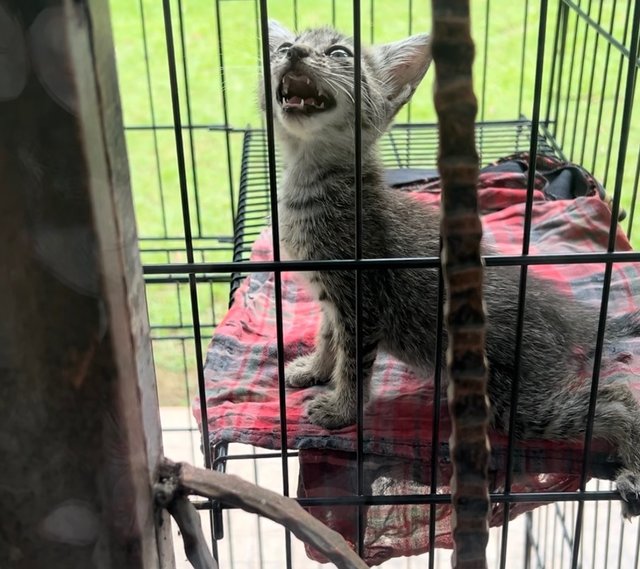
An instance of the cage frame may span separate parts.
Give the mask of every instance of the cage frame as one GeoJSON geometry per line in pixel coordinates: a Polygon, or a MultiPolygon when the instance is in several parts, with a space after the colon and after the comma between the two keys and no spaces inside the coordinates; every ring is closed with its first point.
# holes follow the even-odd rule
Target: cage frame
{"type": "MultiPolygon", "coordinates": [[[[524,302],[528,266],[542,264],[590,263],[605,263],[605,275],[597,345],[598,363],[602,352],[609,289],[611,281],[611,269],[614,263],[640,261],[640,252],[621,253],[614,250],[612,237],[619,218],[622,175],[625,164],[636,78],[640,62],[638,47],[639,39],[640,3],[627,0],[627,22],[632,22],[630,48],[625,47],[626,40],[621,42],[602,23],[602,5],[597,18],[592,15],[592,1],[585,10],[582,1],[560,0],[556,1],[558,13],[556,27],[552,34],[546,28],[551,1],[542,0],[539,26],[533,111],[531,119],[527,119],[523,113],[524,74],[520,78],[520,94],[519,98],[520,118],[514,121],[514,126],[525,128],[529,125],[531,134],[530,155],[537,155],[539,144],[547,143],[564,158],[563,144],[557,141],[565,138],[570,115],[569,107],[571,84],[569,79],[566,100],[561,100],[563,91],[562,68],[567,53],[576,58],[577,34],[571,47],[567,33],[569,18],[573,17],[596,34],[595,52],[599,39],[607,43],[607,62],[610,51],[614,51],[627,65],[623,92],[621,88],[623,72],[620,64],[615,97],[624,99],[622,115],[622,131],[618,140],[618,162],[612,201],[613,212],[607,251],[600,253],[533,255],[528,254],[532,200],[533,174],[530,175],[527,202],[526,228],[524,234],[522,255],[501,255],[484,258],[487,266],[517,265],[521,267],[521,291],[517,325],[520,331],[524,325],[524,302]],[[542,82],[544,71],[547,34],[553,35],[554,53],[560,54],[551,61],[551,78],[549,82],[547,100],[543,101],[542,82]],[[565,104],[563,120],[560,127],[561,104],[565,104]]],[[[338,268],[355,270],[358,275],[363,270],[379,267],[439,267],[439,258],[409,259],[357,259],[346,261],[282,261],[276,256],[272,262],[259,263],[242,260],[242,241],[234,237],[234,260],[229,262],[197,262],[195,254],[197,248],[194,243],[200,235],[193,236],[189,197],[188,166],[186,158],[184,130],[190,135],[193,129],[198,128],[224,131],[227,142],[227,159],[232,201],[235,205],[232,168],[228,141],[231,133],[241,131],[247,134],[252,129],[240,129],[227,123],[228,100],[222,88],[225,125],[192,125],[190,115],[184,125],[180,104],[179,75],[175,42],[171,0],[163,0],[163,7],[174,124],[167,127],[173,129],[177,153],[180,193],[183,206],[184,245],[187,256],[187,263],[157,263],[144,265],[144,273],[148,283],[154,278],[188,283],[193,325],[194,344],[200,400],[204,403],[204,374],[200,316],[197,283],[225,280],[225,274],[236,287],[243,274],[252,271],[273,271],[277,282],[282,271],[338,268]]],[[[491,494],[491,501],[505,503],[505,523],[502,530],[500,568],[505,568],[509,529],[508,518],[508,505],[519,501],[558,502],[578,501],[578,509],[572,543],[571,569],[579,567],[580,534],[585,502],[617,499],[617,492],[605,490],[592,491],[585,488],[588,472],[587,468],[599,367],[599,363],[595,366],[592,382],[593,386],[585,448],[585,466],[583,470],[580,491],[571,493],[541,493],[533,498],[530,494],[518,495],[507,490],[500,494],[491,494]]],[[[277,211],[275,197],[276,179],[275,175],[276,153],[274,141],[272,117],[267,113],[266,129],[272,219],[277,220],[277,211]]],[[[255,459],[253,455],[228,456],[223,444],[211,450],[206,443],[204,447],[205,465],[209,468],[224,469],[225,463],[231,460],[255,459]]],[[[197,502],[198,508],[211,510],[213,523],[212,532],[213,542],[222,537],[222,505],[203,502],[197,502]]],[[[282,493],[289,496],[288,457],[295,457],[297,453],[284,449],[278,453],[266,453],[263,457],[277,457],[281,459],[283,476],[282,493]]],[[[429,504],[432,510],[447,498],[434,494],[430,496],[398,496],[397,502],[429,504]]],[[[354,35],[357,63],[361,40],[361,2],[353,2],[354,35]]],[[[259,21],[263,38],[261,46],[263,54],[268,53],[266,42],[266,17],[268,6],[266,0],[260,0],[254,3],[263,16],[259,21]]],[[[219,35],[219,59],[221,67],[221,81],[224,86],[224,73],[220,8],[221,0],[216,0],[215,5],[219,35]]],[[[344,499],[334,503],[368,505],[385,501],[361,495],[356,499],[344,499]]],[[[177,0],[180,25],[179,38],[182,43],[183,69],[186,77],[187,59],[185,55],[181,0],[177,0]]],[[[359,401],[358,455],[362,454],[362,394],[360,390],[359,401]]],[[[636,175],[628,233],[632,231],[638,184],[636,175]]],[[[507,487],[511,485],[513,450],[511,433],[507,487]]],[[[283,352],[281,316],[277,334],[278,354],[283,352]]],[[[284,402],[283,380],[284,362],[279,357],[280,365],[281,404],[284,402]]],[[[362,495],[362,461],[358,459],[358,493],[362,495]]],[[[611,128],[608,155],[613,154],[614,127],[611,128]]],[[[483,103],[480,108],[481,124],[484,128],[486,110],[483,103]]],[[[298,19],[298,0],[293,0],[294,20],[298,19]]],[[[204,420],[203,440],[209,440],[208,426],[204,420]]],[[[299,499],[302,505],[311,505],[315,503],[313,499],[299,499]]],[[[598,125],[603,121],[603,104],[598,111],[598,125]]],[[[486,85],[486,64],[484,78],[480,92],[484,93],[486,85]]],[[[485,143],[483,128],[478,139],[480,145],[485,143]]],[[[581,86],[584,67],[583,56],[579,82],[581,86]]],[[[285,547],[290,551],[290,537],[286,536],[285,547]]],[[[590,94],[594,87],[594,78],[592,74],[589,89],[590,94]]],[[[274,232],[274,253],[277,249],[277,232],[274,232]]],[[[487,2],[485,17],[488,22],[490,9],[487,2]]],[[[281,428],[286,429],[286,417],[282,417],[281,428]]],[[[576,139],[575,134],[570,148],[573,154],[576,139]]],[[[636,171],[640,173],[640,156],[639,152],[636,171]]],[[[531,542],[535,541],[532,533],[528,532],[527,537],[531,542]]],[[[587,39],[579,48],[587,51],[587,39]]],[[[429,566],[433,568],[434,556],[430,556],[429,566]]],[[[428,530],[432,536],[434,531],[433,522],[428,530]]],[[[584,145],[580,154],[584,157],[587,149],[584,145]]],[[[514,389],[513,401],[517,401],[517,389],[514,389]]],[[[576,105],[575,116],[579,115],[580,105],[576,105]]],[[[276,291],[276,301],[281,307],[281,302],[276,291]]],[[[521,59],[525,57],[525,39],[521,59]]],[[[530,523],[534,514],[527,514],[530,523]]],[[[525,6],[525,20],[528,6],[528,0],[525,6]]],[[[334,19],[335,21],[335,0],[333,0],[334,19]]],[[[369,32],[373,39],[373,28],[369,32]]],[[[322,503],[333,503],[329,500],[322,503]]]]}

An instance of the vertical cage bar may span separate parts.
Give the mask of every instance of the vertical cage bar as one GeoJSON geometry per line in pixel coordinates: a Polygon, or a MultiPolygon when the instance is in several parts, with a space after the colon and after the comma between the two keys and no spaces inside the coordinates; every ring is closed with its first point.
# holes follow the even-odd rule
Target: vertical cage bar
{"type": "MultiPolygon", "coordinates": [[[[280,264],[279,233],[275,143],[270,58],[267,0],[260,0],[260,7],[262,54],[262,65],[265,101],[268,164],[269,172],[270,210],[272,225],[272,239],[274,262],[280,264]]],[[[276,325],[279,397],[281,441],[281,455],[283,495],[289,496],[288,444],[287,429],[284,359],[283,321],[282,306],[282,292],[281,271],[274,271],[274,287],[276,307],[276,325]]],[[[285,529],[286,569],[291,569],[292,560],[291,555],[291,533],[285,529]]]]}
{"type": "MultiPolygon", "coordinates": [[[[233,544],[234,544],[233,540],[227,539],[228,545],[229,566],[231,569],[235,569],[235,557],[233,544]]],[[[232,535],[232,521],[231,510],[225,510],[224,517],[226,518],[225,523],[228,530],[229,535],[232,535]]]]}
{"type": "Polygon", "coordinates": [[[553,514],[551,508],[546,507],[544,508],[545,514],[545,567],[551,567],[554,562],[554,552],[550,547],[550,543],[553,538],[553,533],[552,526],[550,518],[553,518],[553,514]],[[546,561],[547,552],[549,553],[550,561],[550,566],[546,561]],[[549,535],[551,532],[551,537],[549,535]]]}
{"type": "MultiPolygon", "coordinates": [[[[404,153],[404,164],[408,167],[411,162],[411,152],[412,130],[407,128],[405,132],[404,153]]],[[[413,31],[413,0],[408,0],[407,6],[408,16],[408,36],[412,35],[413,31]]],[[[411,97],[405,106],[406,112],[406,119],[407,123],[411,123],[412,117],[412,113],[413,97],[411,97]]],[[[401,161],[398,156],[398,165],[401,166],[401,161]]]]}
{"type": "MultiPolygon", "coordinates": [[[[180,349],[182,356],[182,371],[186,389],[187,401],[191,401],[191,392],[188,379],[187,354],[186,339],[182,339],[180,342],[180,349]]],[[[196,461],[196,451],[192,434],[192,418],[190,415],[189,420],[188,432],[189,440],[189,444],[191,451],[191,459],[194,464],[196,461]]]]}
{"type": "MultiPolygon", "coordinates": [[[[361,55],[362,51],[361,40],[361,17],[360,0],[353,0],[354,80],[355,115],[354,134],[355,161],[354,165],[355,187],[355,260],[362,259],[363,204],[362,197],[362,145],[361,128],[362,98],[361,55]]],[[[364,446],[363,442],[364,416],[364,379],[362,365],[363,359],[362,316],[362,276],[360,270],[356,270],[355,278],[355,305],[356,323],[355,338],[356,350],[357,406],[357,496],[363,496],[364,490],[364,446]]],[[[357,527],[357,552],[362,557],[364,553],[364,535],[365,529],[364,508],[358,504],[357,527]]]]}
{"type": "Polygon", "coordinates": [[[556,38],[557,42],[554,51],[554,55],[552,69],[552,76],[549,88],[549,104],[555,106],[555,112],[549,110],[547,114],[549,119],[553,115],[553,135],[556,140],[558,139],[560,112],[560,105],[562,86],[562,81],[564,73],[565,53],[568,22],[568,7],[564,2],[559,1],[558,21],[556,38]],[[553,73],[555,70],[555,62],[559,61],[557,77],[557,84],[554,101],[551,101],[554,87],[553,80],[553,73]]]}
{"type": "Polygon", "coordinates": [[[639,523],[636,539],[635,557],[634,564],[634,569],[638,569],[639,568],[640,558],[640,525],[639,523]]]}
{"type": "Polygon", "coordinates": [[[369,41],[372,45],[375,41],[375,0],[370,0],[370,12],[369,41]]]}
{"type": "MultiPolygon", "coordinates": [[[[607,149],[605,153],[605,163],[603,184],[604,188],[608,186],[609,173],[611,161],[611,156],[614,143],[615,133],[618,115],[618,110],[623,73],[624,54],[619,56],[619,62],[614,99],[614,107],[612,112],[613,122],[609,131],[609,139],[607,149]]],[[[629,19],[632,2],[628,1],[625,16],[625,25],[623,35],[623,41],[625,44],[629,28],[629,19]]],[[[629,56],[631,62],[633,58],[629,56]]],[[[622,128],[625,128],[623,123],[622,128]]]]}
{"type": "MultiPolygon", "coordinates": [[[[605,62],[603,67],[604,71],[601,87],[601,93],[603,94],[600,101],[597,124],[595,131],[595,138],[591,166],[590,170],[595,173],[596,169],[596,164],[598,155],[599,135],[603,117],[605,94],[609,70],[609,64],[612,46],[608,41],[606,45],[605,62]]],[[[617,6],[617,0],[614,0],[611,15],[609,27],[609,34],[613,33],[613,29],[615,18],[615,14],[617,6]]]]}
{"type": "Polygon", "coordinates": [[[232,226],[235,222],[236,215],[235,192],[233,181],[233,170],[230,131],[231,126],[229,122],[229,108],[226,84],[226,78],[225,65],[223,51],[223,41],[222,20],[220,4],[220,0],[215,0],[216,33],[218,40],[218,60],[220,68],[220,80],[223,117],[225,129],[225,141],[227,161],[227,175],[228,179],[230,196],[231,218],[232,226]]]}
{"type": "MultiPolygon", "coordinates": [[[[616,173],[607,251],[612,253],[615,249],[615,243],[617,223],[619,212],[632,113],[636,68],[636,61],[640,40],[640,1],[636,1],[634,10],[629,59],[628,64],[622,118],[621,131],[619,141],[616,173]]],[[[584,491],[587,479],[596,402],[599,382],[601,361],[603,351],[605,330],[613,263],[609,261],[605,264],[605,269],[597,336],[587,424],[585,436],[582,470],[580,481],[580,490],[584,491]]],[[[572,569],[577,568],[584,509],[584,500],[579,500],[576,520],[574,546],[572,553],[572,569]]]]}
{"type": "MultiPolygon", "coordinates": [[[[593,66],[589,83],[587,101],[590,102],[593,94],[593,87],[595,79],[595,67],[597,59],[598,47],[601,34],[595,33],[594,44],[592,55],[593,66]]],[[[579,164],[584,164],[586,149],[586,143],[588,130],[589,120],[591,116],[591,112],[587,112],[585,118],[583,133],[582,132],[583,145],[579,160],[579,164]]],[[[603,7],[604,3],[600,1],[597,22],[600,26],[602,19],[603,7]]]]}
{"type": "Polygon", "coordinates": [[[618,548],[618,561],[617,565],[618,569],[621,569],[622,565],[622,561],[623,547],[625,534],[626,524],[624,519],[620,519],[620,534],[618,548]]]}
{"type": "Polygon", "coordinates": [[[564,102],[564,114],[562,122],[562,131],[558,138],[559,138],[561,145],[564,147],[566,140],[566,135],[569,112],[569,106],[571,102],[571,96],[572,88],[574,83],[573,78],[575,66],[575,61],[579,23],[580,25],[579,15],[576,11],[575,16],[575,27],[573,35],[573,41],[569,66],[569,73],[567,82],[566,95],[564,102]]]}
{"type": "MultiPolygon", "coordinates": [[[[176,65],[170,0],[163,0],[163,11],[170,83],[171,89],[172,108],[181,200],[185,245],[188,264],[194,264],[193,238],[191,228],[190,211],[182,130],[182,125],[176,65]]],[[[205,467],[211,468],[211,451],[209,438],[208,415],[207,411],[199,312],[197,285],[194,272],[188,274],[193,331],[202,431],[203,448],[205,467]]],[[[212,549],[214,558],[218,558],[217,544],[212,535],[212,549]]],[[[213,532],[213,518],[211,514],[211,529],[213,532]]]]}
{"type": "MultiPolygon", "coordinates": [[[[179,96],[174,46],[173,31],[170,0],[163,0],[164,19],[166,40],[174,126],[174,131],[178,169],[183,220],[184,236],[187,259],[188,264],[194,264],[194,254],[186,173],[186,169],[179,96]]],[[[196,360],[200,401],[200,410],[202,419],[203,439],[205,465],[208,469],[211,464],[211,458],[209,444],[209,437],[202,356],[199,311],[196,279],[194,273],[189,273],[189,286],[194,338],[194,344],[196,360]]]]}
{"type": "MultiPolygon", "coordinates": [[[[553,43],[553,47],[551,53],[551,65],[547,87],[545,123],[550,132],[552,128],[552,122],[555,123],[555,119],[552,119],[552,109],[554,98],[554,89],[556,73],[556,64],[559,59],[558,51],[559,53],[560,36],[562,17],[562,2],[558,2],[558,11],[556,16],[556,20],[553,43]]],[[[555,138],[555,126],[553,130],[555,138]]],[[[562,63],[560,59],[560,66],[562,63]]]]}
{"type": "MultiPolygon", "coordinates": [[[[214,501],[210,510],[211,534],[212,541],[224,539],[224,521],[222,505],[219,501],[214,501]]],[[[228,452],[228,443],[217,443],[214,448],[214,462],[216,471],[224,472],[226,468],[225,458],[228,452]]],[[[230,518],[227,514],[227,529],[231,535],[231,529],[228,522],[230,518]]],[[[230,543],[230,551],[233,549],[230,543]]]]}
{"type": "Polygon", "coordinates": [[[608,502],[607,507],[607,516],[606,527],[607,529],[605,538],[604,555],[604,564],[603,569],[608,569],[609,563],[609,558],[608,554],[610,545],[610,540],[611,534],[610,530],[611,526],[611,522],[612,506],[611,502],[608,502]]]}
{"type": "Polygon", "coordinates": [[[480,122],[484,122],[485,118],[486,108],[487,72],[488,64],[489,28],[490,24],[490,6],[491,4],[490,0],[486,0],[485,4],[484,23],[483,46],[483,61],[481,85],[480,116],[480,122]]]}
{"type": "Polygon", "coordinates": [[[525,514],[525,537],[524,558],[523,569],[530,569],[531,565],[531,555],[532,547],[531,536],[532,514],[530,511],[525,514]]]}
{"type": "MultiPolygon", "coordinates": [[[[261,516],[256,516],[257,535],[258,559],[258,566],[260,569],[264,568],[263,542],[262,527],[262,520],[261,516]]],[[[254,483],[259,486],[259,479],[258,462],[256,458],[257,455],[255,446],[252,449],[252,453],[254,457],[252,460],[253,462],[253,473],[254,483]]]]}
{"type": "MultiPolygon", "coordinates": [[[[432,427],[430,493],[433,497],[437,493],[439,468],[440,432],[440,414],[442,381],[443,329],[444,282],[442,272],[442,264],[438,268],[438,284],[436,330],[437,329],[434,364],[434,413],[432,427]]],[[[432,502],[429,506],[429,569],[434,569],[436,560],[435,539],[436,526],[435,522],[437,505],[432,502]]],[[[440,240],[440,251],[442,251],[442,240],[440,240]]]]}
{"type": "Polygon", "coordinates": [[[557,527],[558,520],[558,516],[557,512],[556,505],[550,506],[546,506],[551,510],[553,515],[552,532],[552,539],[551,550],[554,557],[554,562],[552,566],[555,569],[555,560],[558,556],[556,548],[556,544],[558,532],[557,527]]]}
{"type": "MultiPolygon", "coordinates": [[[[559,569],[563,569],[564,565],[564,542],[561,530],[561,520],[560,509],[557,503],[549,506],[549,507],[553,508],[553,520],[554,518],[553,527],[554,534],[553,541],[553,550],[556,557],[559,557],[559,569]]],[[[566,503],[563,503],[562,507],[566,509],[566,503]]],[[[554,569],[558,566],[554,563],[554,569]]]]}
{"type": "MultiPolygon", "coordinates": [[[[175,282],[176,303],[177,307],[178,319],[178,324],[180,328],[185,328],[185,323],[182,305],[182,286],[180,282],[175,282]]],[[[170,264],[170,254],[167,250],[166,257],[166,262],[170,264]]]]}
{"type": "MultiPolygon", "coordinates": [[[[480,112],[480,123],[483,124],[485,119],[486,103],[487,81],[488,55],[490,16],[490,0],[486,0],[485,7],[483,47],[483,61],[481,85],[480,112]]],[[[484,150],[484,135],[485,129],[481,128],[479,131],[479,142],[478,140],[479,153],[481,160],[483,160],[484,150]]]]}
{"type": "MultiPolygon", "coordinates": [[[[413,33],[413,0],[408,0],[407,8],[408,16],[408,34],[410,37],[413,33]]],[[[412,116],[412,97],[406,106],[407,106],[407,122],[411,124],[412,116]]],[[[407,144],[407,164],[409,161],[409,144],[407,144]]],[[[410,128],[407,131],[408,138],[410,134],[410,128]]]]}
{"type": "Polygon", "coordinates": [[[139,5],[141,17],[141,26],[145,64],[145,72],[149,101],[152,126],[152,132],[155,156],[156,174],[158,182],[159,196],[161,209],[163,232],[164,238],[168,237],[168,231],[165,202],[164,197],[164,190],[160,163],[157,127],[151,77],[148,43],[146,27],[146,23],[143,0],[139,0],[139,5]]]}
{"type": "Polygon", "coordinates": [[[637,199],[640,183],[640,149],[639,147],[638,156],[636,162],[636,170],[634,179],[633,190],[630,209],[627,232],[627,237],[630,239],[633,233],[633,226],[637,201],[637,199]]]}
{"type": "MultiPolygon", "coordinates": [[[[568,154],[572,160],[575,160],[575,147],[578,129],[578,122],[580,114],[580,107],[585,65],[588,40],[589,36],[590,26],[588,21],[584,21],[584,40],[582,46],[580,61],[580,69],[578,79],[574,118],[574,125],[570,151],[568,154]]],[[[593,0],[589,0],[587,10],[590,19],[593,0]]],[[[583,138],[582,143],[584,147],[585,142],[583,138]]]]}
{"type": "Polygon", "coordinates": [[[198,182],[196,160],[196,152],[194,143],[192,114],[187,51],[185,38],[184,19],[182,4],[182,0],[177,0],[178,14],[178,24],[182,62],[182,68],[185,91],[185,104],[187,115],[187,124],[189,147],[189,155],[191,166],[191,177],[193,185],[193,191],[195,206],[195,218],[197,230],[197,236],[202,238],[201,210],[199,201],[198,182]]]}
{"type": "MultiPolygon", "coordinates": [[[[524,81],[526,65],[526,52],[528,21],[529,0],[525,0],[524,10],[523,38],[520,65],[521,70],[518,100],[518,118],[523,119],[523,113],[524,81]]],[[[485,66],[486,64],[486,58],[485,60],[485,66]]]]}
{"type": "MultiPolygon", "coordinates": [[[[594,537],[592,545],[591,567],[596,568],[596,564],[597,546],[596,548],[597,540],[598,528],[599,506],[600,504],[597,500],[595,504],[594,518],[593,535],[594,537]]],[[[600,482],[599,479],[596,483],[596,491],[600,489],[600,482]]]]}
{"type": "MultiPolygon", "coordinates": [[[[527,181],[527,191],[523,232],[522,256],[529,255],[533,202],[533,194],[535,185],[536,165],[538,146],[538,138],[541,104],[547,17],[548,0],[542,0],[540,17],[538,29],[538,40],[532,115],[531,138],[529,152],[529,165],[527,181]]],[[[518,309],[516,325],[516,341],[514,359],[514,372],[510,405],[507,460],[505,478],[505,496],[510,494],[513,477],[513,465],[516,422],[520,380],[520,370],[526,299],[528,265],[523,265],[520,270],[518,301],[518,309]]],[[[510,503],[504,502],[504,509],[500,563],[500,569],[505,569],[506,563],[509,523],[510,503]]]]}

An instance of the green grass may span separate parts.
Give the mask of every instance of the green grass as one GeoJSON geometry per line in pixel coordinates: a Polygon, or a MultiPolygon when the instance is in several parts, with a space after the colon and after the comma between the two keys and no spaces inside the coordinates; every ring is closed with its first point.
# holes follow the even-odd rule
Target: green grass
{"type": "MultiPolygon", "coordinates": [[[[178,170],[162,2],[158,0],[110,0],[124,118],[127,129],[127,141],[139,236],[160,241],[143,240],[143,263],[185,261],[179,168],[178,170]],[[176,252],[150,252],[170,236],[176,252]],[[143,11],[147,46],[146,55],[143,40],[143,11]]],[[[256,3],[247,1],[220,2],[220,21],[211,0],[182,0],[182,23],[177,0],[171,2],[182,124],[199,127],[224,124],[222,72],[228,108],[228,124],[236,128],[262,125],[256,102],[260,54],[256,22],[256,3]],[[222,67],[218,42],[221,35],[222,67]],[[183,67],[183,40],[186,63],[183,67]]],[[[573,61],[567,56],[562,76],[557,137],[567,155],[596,174],[611,194],[615,186],[626,64],[614,48],[608,52],[605,41],[590,30],[584,52],[579,48],[573,61]],[[602,106],[602,118],[598,129],[598,111],[602,106]],[[619,71],[623,87],[617,92],[619,71]],[[615,132],[611,147],[608,132],[615,132]]],[[[526,28],[524,24],[524,4],[505,0],[493,0],[486,28],[486,3],[474,2],[472,18],[476,45],[475,89],[479,100],[479,120],[517,119],[520,112],[530,117],[532,112],[539,13],[539,2],[529,2],[526,28]]],[[[206,249],[220,245],[223,250],[197,253],[196,260],[212,262],[231,259],[230,249],[216,237],[232,235],[232,193],[238,190],[242,133],[233,132],[228,137],[222,130],[183,129],[191,225],[196,242],[206,249]]],[[[161,399],[163,405],[184,404],[195,391],[195,358],[192,342],[187,338],[192,320],[188,285],[156,284],[148,286],[148,301],[152,324],[165,326],[155,332],[154,348],[161,399]]],[[[363,40],[390,41],[430,28],[429,2],[414,3],[411,16],[408,2],[362,0],[363,40]]],[[[269,15],[286,25],[302,27],[331,23],[335,14],[336,26],[346,31],[352,28],[352,3],[345,0],[299,2],[296,15],[291,0],[269,1],[269,15]]],[[[228,286],[224,284],[198,285],[199,317],[208,326],[203,330],[204,348],[215,322],[222,316],[227,304],[228,286]]],[[[640,90],[637,90],[626,164],[621,180],[623,208],[630,210],[640,133],[640,90]]],[[[436,121],[432,100],[433,76],[431,72],[413,98],[411,121],[436,121]]],[[[551,2],[548,21],[543,84],[542,116],[546,116],[557,7],[551,2]]],[[[623,38],[626,17],[620,8],[611,20],[613,0],[602,0],[602,27],[613,28],[615,37],[623,38]]],[[[581,47],[587,26],[572,14],[568,19],[566,33],[569,51],[575,37],[581,47]]],[[[633,245],[640,248],[640,231],[635,231],[633,245]]],[[[404,111],[397,120],[406,121],[410,116],[404,111]]]]}

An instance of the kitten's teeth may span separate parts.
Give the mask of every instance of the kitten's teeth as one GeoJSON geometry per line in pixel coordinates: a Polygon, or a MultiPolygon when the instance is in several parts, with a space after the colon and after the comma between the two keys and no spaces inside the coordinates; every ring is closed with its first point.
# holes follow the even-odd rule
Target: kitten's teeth
{"type": "Polygon", "coordinates": [[[303,98],[301,98],[300,104],[300,108],[303,109],[304,107],[305,102],[303,98]]]}
{"type": "Polygon", "coordinates": [[[306,84],[309,85],[311,84],[311,80],[307,77],[306,78],[306,84]]]}
{"type": "Polygon", "coordinates": [[[324,109],[325,105],[324,100],[323,103],[322,101],[318,107],[320,109],[324,109]]]}

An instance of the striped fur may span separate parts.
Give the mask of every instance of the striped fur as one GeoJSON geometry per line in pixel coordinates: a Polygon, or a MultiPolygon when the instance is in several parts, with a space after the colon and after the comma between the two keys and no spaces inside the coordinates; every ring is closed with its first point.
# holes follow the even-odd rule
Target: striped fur
{"type": "MultiPolygon", "coordinates": [[[[347,259],[355,256],[355,236],[353,58],[331,59],[324,52],[335,43],[354,49],[350,39],[329,28],[310,30],[296,35],[272,23],[270,43],[275,129],[285,162],[279,196],[281,248],[292,259],[347,259]],[[281,109],[276,90],[286,72],[305,75],[336,99],[335,109],[309,116],[293,116],[281,109]],[[281,45],[303,46],[305,57],[292,61],[281,45]]],[[[362,50],[362,84],[363,258],[394,258],[431,256],[439,254],[439,214],[386,187],[376,142],[418,85],[430,63],[429,38],[422,34],[397,43],[362,50]]],[[[589,398],[589,385],[576,387],[579,369],[593,353],[597,327],[597,310],[560,295],[547,282],[529,276],[520,372],[519,402],[516,417],[516,435],[521,438],[576,439],[584,436],[589,398]]],[[[362,361],[365,397],[369,397],[369,380],[378,349],[386,350],[420,371],[434,369],[438,279],[436,270],[395,269],[363,272],[362,279],[362,361]]],[[[286,370],[287,385],[298,388],[328,383],[326,393],[316,397],[308,406],[309,421],[333,430],[356,422],[355,275],[349,271],[325,271],[305,275],[323,307],[324,318],[315,351],[290,363],[286,370]]],[[[507,429],[513,378],[519,273],[518,268],[501,267],[486,270],[485,295],[489,319],[486,345],[490,364],[489,394],[496,428],[507,429]]],[[[625,385],[601,385],[595,414],[594,435],[616,444],[621,465],[617,483],[624,499],[624,513],[628,516],[640,514],[640,415],[638,405],[625,385]]],[[[638,333],[638,314],[622,325],[611,325],[608,336],[609,343],[627,333],[638,333]]]]}

